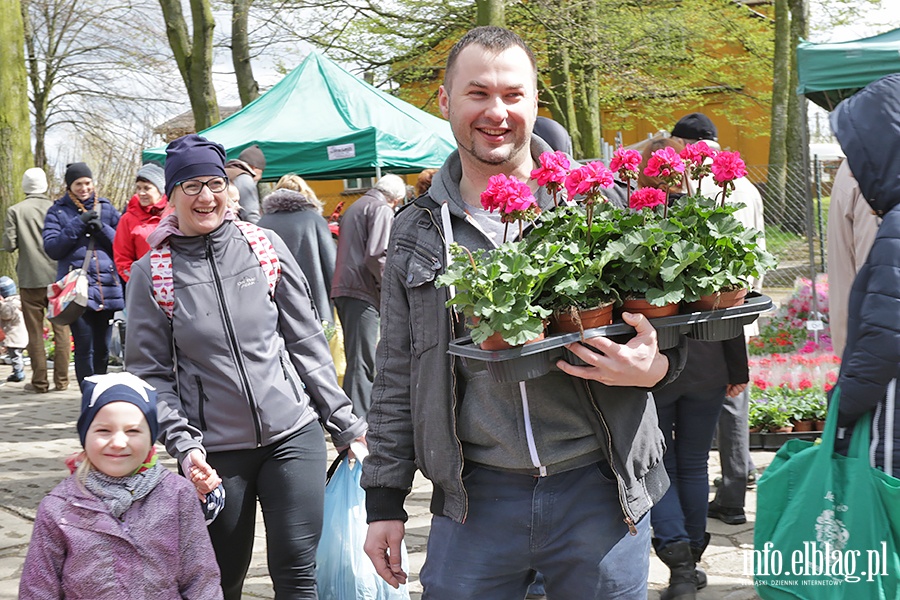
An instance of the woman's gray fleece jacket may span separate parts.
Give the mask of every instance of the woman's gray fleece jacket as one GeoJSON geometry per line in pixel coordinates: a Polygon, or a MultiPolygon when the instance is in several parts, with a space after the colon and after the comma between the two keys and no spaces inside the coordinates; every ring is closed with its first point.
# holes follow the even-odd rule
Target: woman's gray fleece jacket
{"type": "Polygon", "coordinates": [[[148,254],[135,263],[127,289],[128,303],[126,350],[126,368],[156,388],[161,437],[169,453],[180,461],[194,448],[211,452],[250,449],[279,442],[313,421],[320,419],[336,445],[347,445],[366,431],[366,423],[352,415],[351,403],[338,384],[329,347],[312,305],[307,280],[282,240],[270,230],[265,232],[281,261],[281,276],[272,298],[260,264],[241,231],[229,220],[208,235],[191,237],[172,235],[168,239],[171,248],[175,304],[171,323],[154,298],[148,254]]]}

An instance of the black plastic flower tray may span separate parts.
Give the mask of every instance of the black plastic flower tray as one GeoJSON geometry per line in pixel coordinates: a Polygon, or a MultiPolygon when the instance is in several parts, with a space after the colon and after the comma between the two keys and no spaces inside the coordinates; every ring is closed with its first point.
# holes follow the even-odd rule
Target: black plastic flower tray
{"type": "MultiPolygon", "coordinates": [[[[559,358],[575,364],[581,362],[564,347],[568,344],[603,335],[618,343],[625,343],[634,336],[634,328],[622,322],[614,324],[585,330],[583,339],[581,332],[551,335],[542,340],[505,350],[483,350],[474,344],[469,336],[452,340],[448,352],[469,361],[482,361],[492,377],[497,382],[515,382],[536,378],[551,372],[559,358]]],[[[677,346],[683,334],[702,341],[719,341],[734,338],[741,334],[744,326],[756,320],[759,315],[772,309],[774,302],[767,296],[751,292],[743,305],[729,308],[687,313],[650,320],[657,332],[658,344],[662,350],[677,346]]]]}

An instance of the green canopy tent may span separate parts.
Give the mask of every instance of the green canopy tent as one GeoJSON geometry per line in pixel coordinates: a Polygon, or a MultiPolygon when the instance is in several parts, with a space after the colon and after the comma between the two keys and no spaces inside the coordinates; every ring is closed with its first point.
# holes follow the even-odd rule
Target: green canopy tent
{"type": "Polygon", "coordinates": [[[889,74],[900,72],[900,28],[876,36],[840,43],[814,43],[802,41],[797,48],[798,77],[799,81],[798,92],[829,111],[833,109],[838,103],[861,89],[871,82],[889,74]]]}
{"type": "MultiPolygon", "coordinates": [[[[427,168],[439,168],[456,146],[448,122],[425,112],[362,81],[323,56],[312,53],[301,64],[267,92],[239,111],[199,134],[223,145],[229,158],[236,158],[245,147],[257,144],[265,154],[267,163],[262,179],[271,181],[289,173],[296,173],[308,179],[334,179],[379,176],[383,170],[395,173],[416,173],[427,168]]],[[[165,162],[165,146],[142,151],[143,161],[165,162]]]]}

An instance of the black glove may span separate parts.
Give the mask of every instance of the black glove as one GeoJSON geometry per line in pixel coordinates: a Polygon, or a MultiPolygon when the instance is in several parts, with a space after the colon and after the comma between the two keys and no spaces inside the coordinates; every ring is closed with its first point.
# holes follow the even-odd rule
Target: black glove
{"type": "Polygon", "coordinates": [[[83,214],[81,217],[86,226],[89,231],[98,231],[102,229],[102,222],[100,217],[95,211],[89,211],[85,214],[91,215],[86,219],[84,219],[83,214]]]}
{"type": "Polygon", "coordinates": [[[98,216],[96,212],[92,210],[87,210],[78,215],[81,221],[86,224],[93,218],[98,216]]]}

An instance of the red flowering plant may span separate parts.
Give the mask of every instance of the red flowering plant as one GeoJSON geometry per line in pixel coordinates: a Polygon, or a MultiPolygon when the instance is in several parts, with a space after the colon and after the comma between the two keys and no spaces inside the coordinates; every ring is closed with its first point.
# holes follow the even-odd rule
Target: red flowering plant
{"type": "Polygon", "coordinates": [[[480,195],[482,206],[490,212],[498,211],[505,226],[503,243],[496,248],[472,252],[456,243],[450,246],[451,259],[444,273],[436,278],[437,285],[450,288],[450,298],[445,305],[455,307],[469,319],[472,341],[480,344],[496,333],[509,345],[519,345],[539,337],[543,333],[545,320],[551,313],[536,302],[548,276],[566,264],[538,253],[528,253],[523,250],[524,223],[536,220],[541,212],[528,184],[520,181],[516,177],[498,174],[489,178],[487,189],[480,195]],[[507,242],[509,223],[518,223],[519,240],[507,242]]]}
{"type": "Polygon", "coordinates": [[[748,344],[749,353],[756,356],[776,354],[798,354],[803,355],[830,354],[834,351],[831,340],[827,274],[821,274],[816,277],[815,287],[810,278],[798,278],[793,292],[789,299],[781,305],[774,315],[761,321],[759,335],[751,338],[748,344]],[[810,321],[821,321],[821,329],[809,329],[806,324],[810,321]],[[815,303],[813,299],[813,286],[815,290],[815,303]]]}
{"type": "MultiPolygon", "coordinates": [[[[726,204],[725,200],[734,188],[734,180],[746,175],[746,168],[738,152],[715,151],[702,141],[685,146],[678,156],[684,167],[680,172],[686,188],[690,190],[692,178],[700,183],[705,176],[712,174],[713,180],[722,188],[721,195],[714,199],[707,198],[697,191],[678,198],[672,204],[668,217],[675,227],[704,249],[703,257],[688,267],[687,279],[690,283],[684,298],[686,302],[694,302],[704,296],[715,295],[721,292],[748,288],[750,279],[761,277],[764,272],[774,267],[776,263],[773,256],[760,247],[761,232],[745,226],[733,216],[743,205],[738,203],[726,204]]],[[[650,170],[649,161],[645,174],[658,178],[660,169],[650,170]]],[[[675,154],[674,149],[666,148],[668,160],[675,154]]]]}
{"type": "Polygon", "coordinates": [[[770,357],[754,358],[750,360],[750,371],[751,385],[750,426],[770,430],[774,424],[778,427],[797,426],[797,422],[825,420],[827,410],[827,395],[837,380],[840,359],[833,355],[821,354],[817,356],[789,355],[774,355],[770,357]]]}
{"type": "Polygon", "coordinates": [[[667,216],[668,208],[668,200],[669,190],[673,187],[680,185],[684,179],[684,175],[686,166],[684,161],[672,147],[667,146],[652,153],[644,170],[644,174],[650,177],[661,179],[665,187],[666,201],[664,205],[664,217],[667,216]]]}
{"type": "Polygon", "coordinates": [[[611,278],[605,275],[605,265],[610,257],[602,255],[602,250],[611,238],[621,235],[618,225],[619,209],[605,201],[603,190],[614,185],[614,175],[602,162],[594,161],[573,169],[564,154],[547,152],[540,157],[541,167],[531,173],[539,185],[544,185],[555,195],[565,189],[566,201],[541,216],[534,229],[526,235],[524,250],[530,254],[552,257],[564,263],[565,267],[557,270],[549,277],[539,302],[557,313],[594,308],[610,303],[618,298],[611,286],[611,278]]]}

